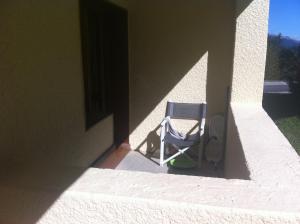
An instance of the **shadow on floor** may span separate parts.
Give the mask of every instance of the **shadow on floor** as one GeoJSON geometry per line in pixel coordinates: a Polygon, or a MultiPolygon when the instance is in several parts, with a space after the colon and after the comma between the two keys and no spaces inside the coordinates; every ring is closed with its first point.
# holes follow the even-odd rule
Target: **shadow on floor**
{"type": "Polygon", "coordinates": [[[94,167],[99,168],[106,168],[120,170],[138,171],[142,172],[159,173],[173,174],[180,175],[187,175],[224,178],[223,166],[221,165],[217,168],[212,164],[203,159],[202,163],[201,168],[184,169],[176,169],[167,165],[163,167],[159,166],[159,160],[158,156],[154,153],[150,155],[145,155],[140,152],[131,150],[129,145],[124,143],[117,149],[110,153],[110,155],[105,159],[94,165],[94,167]]]}

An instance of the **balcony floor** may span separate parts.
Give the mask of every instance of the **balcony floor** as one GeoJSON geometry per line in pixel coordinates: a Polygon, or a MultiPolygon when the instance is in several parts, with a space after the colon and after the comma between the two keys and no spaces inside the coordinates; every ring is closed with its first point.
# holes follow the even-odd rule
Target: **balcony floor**
{"type": "Polygon", "coordinates": [[[166,165],[163,167],[159,166],[159,159],[154,157],[149,158],[139,152],[131,150],[129,144],[122,144],[119,148],[113,151],[108,155],[95,164],[94,167],[99,168],[122,170],[137,171],[155,173],[165,173],[183,175],[203,176],[208,177],[220,177],[220,178],[224,177],[223,170],[220,165],[219,169],[215,169],[214,165],[210,163],[203,159],[201,168],[185,169],[177,169],[170,167],[166,165]]]}

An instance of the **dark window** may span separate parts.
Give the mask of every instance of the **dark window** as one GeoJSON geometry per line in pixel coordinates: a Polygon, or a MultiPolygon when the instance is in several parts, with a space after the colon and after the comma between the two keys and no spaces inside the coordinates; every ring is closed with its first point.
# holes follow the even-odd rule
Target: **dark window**
{"type": "Polygon", "coordinates": [[[113,113],[114,144],[119,145],[128,138],[129,132],[129,108],[128,65],[128,18],[127,10],[113,4],[108,1],[102,0],[81,0],[81,21],[84,71],[85,91],[86,113],[86,128],[90,127],[109,115],[113,113]]]}
{"type": "Polygon", "coordinates": [[[110,63],[110,48],[109,50],[110,32],[108,30],[110,26],[108,19],[107,11],[105,8],[105,1],[92,1],[81,1],[81,16],[83,53],[84,71],[85,93],[86,121],[86,128],[89,128],[112,113],[111,98],[111,90],[110,63]]]}

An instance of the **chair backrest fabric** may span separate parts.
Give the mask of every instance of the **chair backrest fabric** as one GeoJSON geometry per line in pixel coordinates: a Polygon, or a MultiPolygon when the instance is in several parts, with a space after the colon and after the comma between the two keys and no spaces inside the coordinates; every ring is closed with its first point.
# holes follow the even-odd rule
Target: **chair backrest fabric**
{"type": "Polygon", "coordinates": [[[206,117],[206,103],[197,104],[193,103],[183,103],[169,102],[168,100],[167,104],[166,113],[166,117],[168,116],[172,119],[179,119],[196,120],[200,121],[201,119],[206,117]]]}

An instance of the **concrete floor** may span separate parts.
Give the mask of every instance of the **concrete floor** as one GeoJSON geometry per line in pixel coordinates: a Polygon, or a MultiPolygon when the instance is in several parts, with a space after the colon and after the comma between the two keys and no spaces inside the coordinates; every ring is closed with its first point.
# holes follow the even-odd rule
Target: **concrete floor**
{"type": "Polygon", "coordinates": [[[158,173],[165,173],[183,175],[205,176],[208,177],[220,177],[220,178],[224,177],[222,166],[216,169],[213,164],[209,163],[203,159],[202,163],[201,168],[185,169],[177,169],[170,167],[169,168],[167,164],[163,167],[159,166],[159,160],[157,156],[147,157],[143,154],[139,152],[131,150],[128,145],[124,144],[117,149],[111,152],[111,153],[94,165],[94,167],[101,168],[106,168],[120,170],[139,171],[143,172],[158,173]]]}
{"type": "Polygon", "coordinates": [[[135,151],[131,151],[125,156],[121,162],[117,165],[115,169],[119,170],[123,170],[140,171],[154,173],[165,173],[185,175],[203,176],[212,177],[223,177],[223,171],[220,169],[215,169],[214,165],[209,163],[205,161],[203,161],[201,168],[185,169],[176,169],[168,166],[167,164],[163,167],[159,166],[158,159],[156,158],[148,158],[144,156],[144,155],[140,153],[135,151]]]}

